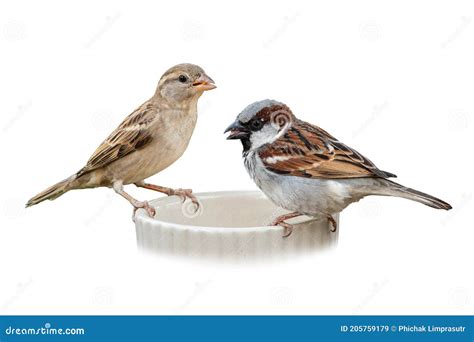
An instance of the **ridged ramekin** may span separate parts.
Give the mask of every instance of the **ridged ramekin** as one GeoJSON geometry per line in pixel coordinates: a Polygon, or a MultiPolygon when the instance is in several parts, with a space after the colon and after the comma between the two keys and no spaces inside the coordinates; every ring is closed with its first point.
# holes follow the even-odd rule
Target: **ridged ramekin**
{"type": "MultiPolygon", "coordinates": [[[[144,249],[165,254],[170,254],[186,256],[205,256],[222,258],[229,257],[233,258],[262,257],[278,257],[284,254],[321,250],[337,244],[338,232],[331,232],[327,220],[318,220],[304,216],[286,221],[295,225],[292,235],[283,239],[283,228],[278,226],[267,226],[267,224],[286,211],[277,207],[260,192],[254,191],[224,191],[218,192],[199,193],[195,194],[201,204],[201,208],[197,214],[194,213],[194,208],[189,200],[183,205],[179,199],[174,196],[160,198],[149,202],[156,210],[155,218],[148,217],[144,210],[138,210],[135,219],[138,246],[144,249]]],[[[339,218],[335,216],[337,223],[339,218]]]]}

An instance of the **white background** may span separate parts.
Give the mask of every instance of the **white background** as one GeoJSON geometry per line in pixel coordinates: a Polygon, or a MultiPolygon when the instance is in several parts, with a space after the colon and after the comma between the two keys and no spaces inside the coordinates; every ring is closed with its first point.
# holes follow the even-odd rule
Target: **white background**
{"type": "MultiPolygon", "coordinates": [[[[471,1],[420,1],[234,2],[184,1],[150,2],[120,1],[3,1],[0,6],[0,124],[1,140],[0,313],[5,314],[450,314],[473,314],[474,298],[472,201],[473,183],[472,157],[474,97],[474,7],[471,1]],[[157,258],[138,252],[130,205],[108,188],[70,192],[57,200],[24,210],[24,204],[31,196],[80,169],[96,147],[125,116],[153,94],[158,79],[166,69],[179,62],[199,63],[216,82],[219,88],[201,97],[199,120],[189,148],[179,161],[150,180],[169,187],[191,187],[196,191],[256,189],[242,166],[240,143],[225,140],[223,130],[248,103],[270,97],[287,103],[300,118],[315,123],[372,159],[382,169],[396,173],[401,183],[438,196],[454,205],[450,213],[397,198],[369,198],[349,207],[341,215],[339,246],[332,252],[267,263],[216,263],[193,259],[157,258]]],[[[156,193],[130,188],[130,192],[140,199],[152,199],[156,193]]]]}

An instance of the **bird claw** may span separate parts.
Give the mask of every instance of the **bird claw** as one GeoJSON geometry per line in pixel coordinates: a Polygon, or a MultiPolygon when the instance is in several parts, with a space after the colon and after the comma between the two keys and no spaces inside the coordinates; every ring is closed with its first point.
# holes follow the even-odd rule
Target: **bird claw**
{"type": "Polygon", "coordinates": [[[298,212],[293,212],[291,213],[285,214],[278,217],[269,225],[276,226],[280,226],[284,228],[284,233],[282,237],[285,238],[289,237],[292,234],[293,230],[293,225],[285,222],[286,220],[294,218],[302,215],[304,215],[298,212]]]}
{"type": "Polygon", "coordinates": [[[285,238],[289,237],[292,234],[293,230],[293,226],[289,224],[285,223],[283,224],[285,225],[281,225],[284,227],[284,233],[282,237],[285,238]]]}
{"type": "Polygon", "coordinates": [[[135,223],[135,219],[136,211],[139,209],[144,209],[147,213],[149,217],[154,218],[156,211],[148,202],[149,201],[145,201],[141,202],[138,202],[133,204],[134,207],[133,214],[132,218],[135,223]]]}
{"type": "Polygon", "coordinates": [[[334,218],[330,215],[327,216],[327,217],[330,227],[330,232],[335,233],[337,230],[337,223],[334,218]]]}
{"type": "Polygon", "coordinates": [[[194,205],[195,209],[195,213],[197,213],[198,212],[200,208],[200,204],[198,200],[193,194],[191,189],[174,189],[171,195],[175,195],[179,197],[182,201],[182,203],[185,203],[186,199],[190,199],[194,205]]]}
{"type": "Polygon", "coordinates": [[[282,236],[283,238],[287,238],[288,237],[292,234],[293,230],[293,225],[287,223],[282,221],[279,221],[278,219],[269,224],[272,226],[280,226],[284,228],[284,233],[282,236]]]}

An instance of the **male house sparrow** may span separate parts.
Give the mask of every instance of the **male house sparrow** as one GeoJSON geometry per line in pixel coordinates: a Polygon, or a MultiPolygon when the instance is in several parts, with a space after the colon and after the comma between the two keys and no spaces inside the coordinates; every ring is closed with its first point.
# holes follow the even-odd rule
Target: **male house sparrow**
{"type": "Polygon", "coordinates": [[[225,130],[230,133],[227,139],[240,139],[243,146],[244,164],[251,177],[268,198],[277,205],[292,212],[275,219],[271,224],[285,227],[285,238],[291,234],[292,226],[284,221],[302,215],[325,217],[329,220],[334,232],[337,228],[337,224],[332,215],[340,212],[350,204],[368,195],[396,196],[413,200],[434,208],[448,210],[452,208],[449,204],[430,195],[403,186],[387,179],[396,175],[377,168],[369,159],[342,143],[322,129],[296,118],[285,104],[272,100],[263,100],[247,106],[238,116],[235,122],[225,130]]]}
{"type": "Polygon", "coordinates": [[[85,166],[72,176],[54,185],[35,196],[27,202],[26,207],[37,204],[47,199],[53,200],[70,190],[100,187],[111,187],[120,195],[131,203],[135,211],[139,208],[144,208],[152,218],[156,211],[145,201],[138,201],[123,190],[123,185],[131,184],[170,195],[180,196],[183,200],[190,198],[196,206],[200,205],[190,189],[175,189],[144,183],[145,179],[165,169],[177,160],[186,150],[197,120],[197,103],[200,96],[206,91],[216,88],[213,81],[204,71],[201,67],[191,64],[179,64],[166,71],[161,78],[153,96],[134,111],[123,121],[95,151],[85,166]]]}

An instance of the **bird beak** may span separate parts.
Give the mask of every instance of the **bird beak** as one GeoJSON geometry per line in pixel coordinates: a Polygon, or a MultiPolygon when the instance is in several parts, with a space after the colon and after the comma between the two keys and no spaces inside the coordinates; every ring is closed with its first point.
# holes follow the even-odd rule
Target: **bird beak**
{"type": "Polygon", "coordinates": [[[193,84],[193,86],[200,91],[205,91],[215,89],[216,87],[213,80],[208,76],[204,74],[203,73],[193,84]]]}
{"type": "Polygon", "coordinates": [[[250,131],[245,127],[237,120],[231,124],[224,132],[225,133],[229,132],[230,130],[230,134],[227,138],[227,140],[248,138],[250,131]]]}

